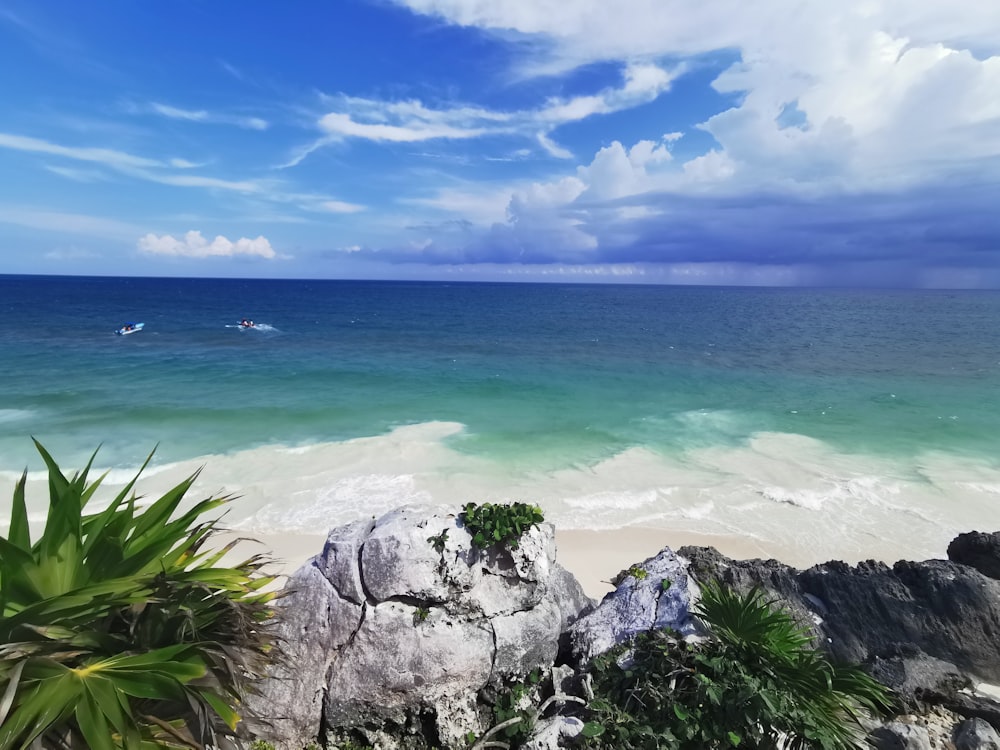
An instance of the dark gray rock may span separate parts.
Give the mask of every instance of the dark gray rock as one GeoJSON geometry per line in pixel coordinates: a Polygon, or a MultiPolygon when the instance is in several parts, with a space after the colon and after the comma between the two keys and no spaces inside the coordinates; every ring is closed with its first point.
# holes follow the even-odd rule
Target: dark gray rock
{"type": "Polygon", "coordinates": [[[1000,704],[991,698],[977,694],[971,694],[963,691],[951,697],[943,699],[939,702],[941,706],[968,719],[976,718],[984,720],[1000,733],[1000,704]]]}
{"type": "Polygon", "coordinates": [[[929,733],[925,727],[899,722],[890,722],[872,731],[868,736],[869,743],[877,750],[931,750],[929,733]]]}
{"type": "Polygon", "coordinates": [[[768,590],[800,620],[811,625],[817,641],[837,659],[857,664],[889,652],[901,645],[909,645],[933,657],[956,665],[961,671],[989,682],[1000,682],[1000,583],[969,567],[949,561],[899,562],[891,567],[871,560],[852,567],[836,560],[801,572],[774,561],[749,560],[741,561],[728,560],[713,549],[685,547],[679,553],[691,561],[690,571],[699,581],[718,578],[743,591],[756,584],[768,590]]]}
{"type": "Polygon", "coordinates": [[[948,558],[955,562],[975,568],[985,575],[994,579],[1000,579],[1000,532],[986,533],[975,531],[961,534],[950,543],[947,550],[948,558]]]}
{"type": "Polygon", "coordinates": [[[955,727],[952,733],[952,741],[955,746],[955,750],[1000,750],[1000,736],[990,724],[980,718],[972,718],[962,722],[955,727]]]}
{"type": "Polygon", "coordinates": [[[914,647],[899,647],[894,653],[874,657],[865,664],[866,669],[877,681],[893,690],[902,708],[908,711],[920,711],[922,704],[939,704],[955,698],[959,692],[972,687],[972,681],[953,664],[929,656],[914,647]]]}

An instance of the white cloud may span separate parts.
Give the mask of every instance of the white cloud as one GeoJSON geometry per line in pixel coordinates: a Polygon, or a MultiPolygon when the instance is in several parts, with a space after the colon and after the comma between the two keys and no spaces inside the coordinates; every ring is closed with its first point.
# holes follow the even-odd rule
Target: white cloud
{"type": "Polygon", "coordinates": [[[270,123],[262,118],[213,112],[202,110],[190,110],[154,102],[148,105],[149,111],[167,118],[193,122],[217,124],[230,124],[241,128],[262,131],[269,128],[270,123]]]}
{"type": "Polygon", "coordinates": [[[540,144],[548,153],[554,157],[562,159],[573,159],[573,153],[567,149],[554,142],[544,131],[537,134],[537,139],[540,144]]]}
{"type": "Polygon", "coordinates": [[[488,184],[464,183],[437,189],[430,197],[410,198],[400,201],[406,204],[424,207],[449,214],[458,215],[463,219],[478,225],[487,225],[505,220],[507,207],[512,196],[512,187],[508,185],[499,186],[488,184]]]}
{"type": "Polygon", "coordinates": [[[179,169],[191,169],[203,167],[206,164],[193,162],[182,158],[171,158],[169,164],[173,167],[179,169]]]}
{"type": "Polygon", "coordinates": [[[151,168],[160,167],[164,164],[157,160],[137,156],[113,149],[84,147],[68,147],[31,137],[5,133],[0,133],[0,147],[19,151],[48,154],[83,161],[103,164],[118,168],[151,168]]]}
{"type": "Polygon", "coordinates": [[[361,205],[338,200],[325,200],[318,204],[319,208],[328,212],[342,214],[350,214],[365,211],[366,207],[361,205]]]}
{"type": "Polygon", "coordinates": [[[135,225],[122,221],[96,216],[57,211],[17,205],[0,206],[0,222],[45,231],[84,235],[117,240],[134,238],[140,229],[135,225]]]}
{"type": "MultiPolygon", "coordinates": [[[[47,154],[85,162],[102,164],[119,172],[136,178],[167,185],[225,190],[243,193],[262,193],[265,189],[264,183],[252,180],[228,180],[220,178],[187,174],[173,174],[163,170],[168,167],[189,169],[198,165],[183,159],[172,159],[168,162],[138,156],[113,149],[85,147],[69,147],[31,137],[0,133],[0,147],[24,152],[47,154]]],[[[79,171],[45,165],[48,170],[64,176],[80,180],[85,174],[79,171]]]]}
{"type": "Polygon", "coordinates": [[[90,183],[101,181],[107,179],[103,173],[95,169],[81,169],[49,165],[44,165],[45,169],[52,173],[77,182],[90,183]]]}
{"type": "Polygon", "coordinates": [[[398,142],[416,142],[437,139],[460,139],[477,137],[485,132],[481,129],[457,127],[435,122],[412,120],[406,125],[393,125],[381,123],[357,123],[349,114],[329,113],[321,118],[320,127],[332,136],[353,137],[375,141],[398,142]]]}
{"type": "Polygon", "coordinates": [[[65,248],[57,248],[47,252],[43,256],[46,260],[55,261],[68,261],[91,260],[100,257],[100,254],[90,250],[81,248],[74,246],[70,246],[65,248]]]}
{"type": "Polygon", "coordinates": [[[563,159],[572,157],[570,152],[557,144],[549,137],[552,131],[562,125],[598,115],[622,111],[654,100],[668,89],[681,69],[669,71],[655,65],[631,63],[623,66],[623,81],[619,87],[609,87],[591,95],[568,98],[551,98],[536,108],[506,112],[465,105],[439,109],[433,108],[417,100],[390,101],[346,96],[324,98],[337,109],[322,116],[318,123],[325,136],[301,148],[283,166],[295,166],[315,150],[333,141],[351,138],[393,143],[414,143],[435,140],[463,140],[498,134],[517,134],[534,139],[552,156],[563,159]]]}
{"type": "MultiPolygon", "coordinates": [[[[620,61],[629,65],[626,83],[617,93],[622,97],[652,95],[666,83],[663,70],[642,61],[693,58],[713,53],[738,53],[740,61],[716,79],[715,89],[741,96],[738,104],[708,120],[702,127],[716,138],[718,155],[704,154],[686,173],[740,185],[806,189],[895,189],[933,181],[962,169],[980,172],[998,167],[985,161],[1000,155],[1000,3],[977,0],[851,0],[810,3],[776,0],[747,3],[736,0],[569,0],[555,4],[526,0],[394,0],[416,12],[438,16],[452,23],[530,37],[539,53],[523,60],[526,73],[549,73],[599,61],[620,61]],[[780,117],[789,108],[800,114],[801,123],[790,127],[780,117]]],[[[552,103],[547,112],[556,118],[600,113],[608,100],[590,96],[552,103]]]]}
{"type": "Polygon", "coordinates": [[[138,239],[138,249],[144,254],[194,258],[248,256],[274,259],[278,257],[268,240],[261,235],[255,239],[241,238],[234,242],[220,235],[210,242],[198,231],[188,231],[181,240],[169,235],[158,236],[150,233],[138,239]]]}

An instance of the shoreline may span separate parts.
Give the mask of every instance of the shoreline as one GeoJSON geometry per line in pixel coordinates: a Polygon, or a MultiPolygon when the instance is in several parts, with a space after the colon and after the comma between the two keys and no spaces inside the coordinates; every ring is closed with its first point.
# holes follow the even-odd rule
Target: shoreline
{"type": "MultiPolygon", "coordinates": [[[[602,530],[561,529],[556,527],[557,562],[573,574],[589,597],[600,600],[615,587],[609,582],[618,572],[657,554],[666,546],[674,550],[686,545],[713,547],[723,554],[734,559],[773,558],[797,568],[805,568],[828,560],[804,560],[794,549],[765,544],[751,538],[644,527],[630,527],[602,530]]],[[[273,557],[275,564],[268,569],[279,577],[280,582],[322,551],[327,534],[311,534],[287,532],[243,535],[237,530],[222,530],[223,538],[241,537],[248,540],[238,548],[242,554],[265,553],[273,557]]]]}

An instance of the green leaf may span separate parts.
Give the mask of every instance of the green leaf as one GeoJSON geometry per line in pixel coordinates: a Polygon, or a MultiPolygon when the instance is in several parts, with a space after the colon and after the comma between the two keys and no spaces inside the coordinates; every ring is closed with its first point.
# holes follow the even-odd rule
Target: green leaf
{"type": "Polygon", "coordinates": [[[10,544],[27,552],[31,549],[30,535],[25,500],[25,488],[27,476],[26,469],[16,484],[12,502],[11,517],[8,538],[10,544]]]}
{"type": "Polygon", "coordinates": [[[207,745],[218,746],[219,722],[186,728],[179,707],[202,722],[214,716],[234,727],[248,682],[263,675],[278,656],[267,603],[276,596],[259,570],[267,560],[257,555],[227,568],[214,538],[215,522],[199,520],[229,498],[206,498],[178,512],[180,499],[190,482],[182,483],[144,508],[137,508],[131,482],[107,507],[92,515],[83,514],[84,506],[95,497],[102,478],[88,479],[95,457],[69,480],[39,443],[49,476],[49,514],[33,547],[27,534],[26,476],[15,486],[10,537],[0,541],[0,750],[22,750],[40,737],[47,744],[52,737],[96,750],[152,750],[163,745],[176,746],[165,727],[196,734],[207,745]]]}
{"type": "Polygon", "coordinates": [[[605,730],[604,726],[600,723],[594,721],[590,721],[585,723],[581,733],[584,738],[593,738],[601,736],[605,730]]]}
{"type": "Polygon", "coordinates": [[[737,734],[731,731],[727,732],[727,737],[729,741],[734,747],[738,747],[741,742],[741,737],[737,734]]]}
{"type": "Polygon", "coordinates": [[[116,750],[111,738],[111,732],[107,718],[92,696],[89,694],[77,703],[75,715],[77,722],[90,750],[116,750]]]}

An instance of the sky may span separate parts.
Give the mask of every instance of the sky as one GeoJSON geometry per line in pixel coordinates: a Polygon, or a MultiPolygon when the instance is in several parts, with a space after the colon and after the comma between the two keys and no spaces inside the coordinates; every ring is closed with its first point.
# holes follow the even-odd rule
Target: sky
{"type": "Polygon", "coordinates": [[[396,0],[259,0],[255,2],[92,0],[0,0],[0,273],[297,278],[347,278],[771,285],[845,285],[964,288],[1000,288],[1000,3],[992,0],[396,0]]]}

